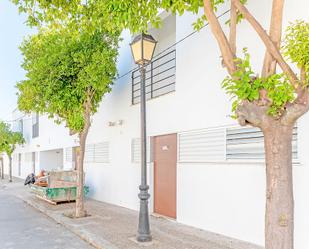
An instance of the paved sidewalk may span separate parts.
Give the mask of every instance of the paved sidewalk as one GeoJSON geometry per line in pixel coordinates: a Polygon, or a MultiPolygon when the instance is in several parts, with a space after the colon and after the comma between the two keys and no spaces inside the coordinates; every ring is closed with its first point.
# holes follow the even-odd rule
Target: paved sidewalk
{"type": "Polygon", "coordinates": [[[50,217],[95,247],[102,249],[138,249],[142,248],[149,249],[263,249],[257,246],[205,231],[180,224],[176,222],[161,218],[151,216],[151,228],[153,239],[152,243],[141,244],[134,241],[137,227],[138,212],[116,206],[93,200],[87,200],[85,205],[88,212],[92,216],[80,219],[71,219],[64,216],[64,212],[74,208],[75,203],[66,204],[62,204],[55,206],[38,199],[30,193],[28,188],[22,186],[21,181],[16,183],[6,184],[6,190],[17,196],[27,203],[50,217]]]}
{"type": "Polygon", "coordinates": [[[78,236],[48,217],[30,206],[20,199],[4,190],[0,189],[0,249],[43,249],[92,249],[94,248],[78,236]]]}

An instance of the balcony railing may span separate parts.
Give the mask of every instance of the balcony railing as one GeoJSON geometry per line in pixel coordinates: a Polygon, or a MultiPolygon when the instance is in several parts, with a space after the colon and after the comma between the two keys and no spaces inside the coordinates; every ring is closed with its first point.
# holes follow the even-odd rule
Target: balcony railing
{"type": "MultiPolygon", "coordinates": [[[[146,74],[145,76],[146,80],[145,84],[146,88],[146,98],[147,100],[158,97],[171,92],[175,91],[175,85],[176,79],[175,75],[176,69],[176,50],[174,49],[169,52],[159,57],[154,59],[151,63],[146,66],[146,74]]],[[[140,102],[140,89],[141,79],[139,70],[138,69],[132,72],[132,104],[136,104],[140,102]]]]}

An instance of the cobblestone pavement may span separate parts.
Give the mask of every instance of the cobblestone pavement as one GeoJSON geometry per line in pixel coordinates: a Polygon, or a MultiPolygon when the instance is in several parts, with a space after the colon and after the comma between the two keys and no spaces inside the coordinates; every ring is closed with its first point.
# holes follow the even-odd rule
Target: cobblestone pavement
{"type": "Polygon", "coordinates": [[[68,249],[89,249],[94,248],[79,237],[71,232],[42,213],[26,204],[24,201],[18,198],[7,191],[7,187],[1,183],[0,186],[0,248],[3,249],[68,249]]]}

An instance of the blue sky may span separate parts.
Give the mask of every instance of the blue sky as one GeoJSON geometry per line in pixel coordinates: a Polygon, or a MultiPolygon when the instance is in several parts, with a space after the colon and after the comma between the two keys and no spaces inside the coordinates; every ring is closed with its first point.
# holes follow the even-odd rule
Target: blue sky
{"type": "Polygon", "coordinates": [[[24,37],[31,33],[30,28],[26,26],[25,22],[26,18],[25,15],[20,15],[18,12],[17,7],[8,0],[0,0],[0,119],[4,120],[11,119],[11,112],[16,106],[16,102],[17,100],[15,84],[24,78],[24,72],[21,67],[22,57],[18,48],[24,37]]]}

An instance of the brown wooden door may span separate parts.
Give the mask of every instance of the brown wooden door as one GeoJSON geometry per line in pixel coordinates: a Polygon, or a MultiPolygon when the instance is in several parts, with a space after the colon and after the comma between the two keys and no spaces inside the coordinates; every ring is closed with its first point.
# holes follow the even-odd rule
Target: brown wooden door
{"type": "Polygon", "coordinates": [[[159,214],[173,218],[176,218],[176,187],[177,173],[176,169],[177,161],[177,134],[169,134],[171,135],[166,135],[154,137],[154,209],[155,213],[159,214]]]}

